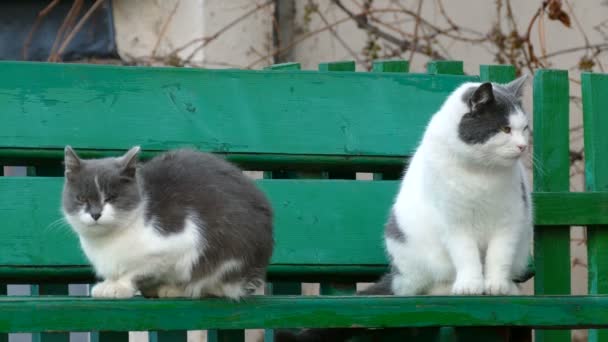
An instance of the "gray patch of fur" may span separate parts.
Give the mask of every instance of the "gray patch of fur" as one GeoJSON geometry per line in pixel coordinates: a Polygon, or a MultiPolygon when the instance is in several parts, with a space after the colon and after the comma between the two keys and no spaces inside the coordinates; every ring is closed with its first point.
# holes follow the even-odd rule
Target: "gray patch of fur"
{"type": "Polygon", "coordinates": [[[395,213],[391,211],[387,222],[385,225],[385,236],[386,238],[390,238],[396,241],[403,243],[405,243],[407,239],[406,238],[405,234],[400,230],[394,214],[395,213]]]}
{"type": "MultiPolygon", "coordinates": [[[[147,223],[153,223],[160,234],[169,235],[181,232],[187,218],[195,217],[204,223],[199,225],[203,237],[206,241],[207,247],[194,267],[191,282],[201,279],[210,274],[225,261],[234,259],[242,263],[241,267],[224,275],[224,282],[242,282],[247,290],[263,282],[274,244],[273,235],[273,214],[271,206],[266,197],[251,180],[244,175],[239,168],[214,155],[190,150],[177,150],[162,154],[139,166],[134,155],[130,158],[111,158],[80,160],[71,149],[66,148],[66,180],[63,193],[63,206],[67,213],[75,213],[84,207],[86,212],[93,213],[104,205],[97,187],[109,198],[117,211],[128,212],[144,204],[144,218],[147,223]]],[[[155,293],[155,288],[170,280],[158,275],[135,280],[137,286],[149,293],[155,293]]]]}
{"type": "Polygon", "coordinates": [[[522,199],[524,203],[524,206],[527,210],[529,206],[529,205],[527,196],[526,191],[525,185],[523,181],[523,179],[520,184],[522,193],[522,199]]]}

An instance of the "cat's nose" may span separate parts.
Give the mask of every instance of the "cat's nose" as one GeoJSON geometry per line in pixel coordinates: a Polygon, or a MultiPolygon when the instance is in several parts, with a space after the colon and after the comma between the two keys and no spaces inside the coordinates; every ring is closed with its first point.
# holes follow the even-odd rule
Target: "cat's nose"
{"type": "Polygon", "coordinates": [[[101,217],[101,213],[90,213],[91,217],[96,221],[101,217]]]}
{"type": "Polygon", "coordinates": [[[517,145],[518,149],[519,147],[520,152],[522,152],[526,149],[527,145],[517,145]]]}

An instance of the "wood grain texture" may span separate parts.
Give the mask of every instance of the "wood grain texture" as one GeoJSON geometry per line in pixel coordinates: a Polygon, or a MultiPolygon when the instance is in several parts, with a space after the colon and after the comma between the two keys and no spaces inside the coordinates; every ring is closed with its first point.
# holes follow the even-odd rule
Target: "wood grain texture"
{"type": "MultiPolygon", "coordinates": [[[[582,84],[584,131],[585,169],[586,191],[608,191],[608,133],[608,118],[606,114],[608,110],[608,74],[601,74],[582,73],[581,78],[582,84]]],[[[608,294],[608,225],[588,225],[587,230],[588,264],[588,289],[590,294],[608,294]]],[[[589,341],[595,342],[602,341],[608,341],[608,330],[589,330],[589,341]]]]}
{"type": "Polygon", "coordinates": [[[248,154],[256,156],[267,154],[338,156],[406,156],[414,150],[428,120],[448,94],[463,82],[479,79],[473,76],[440,76],[398,73],[356,73],[297,71],[206,70],[187,68],[157,68],[15,62],[1,62],[0,67],[0,110],[3,114],[3,123],[0,127],[0,159],[25,155],[31,150],[61,159],[62,146],[69,143],[76,148],[104,151],[123,151],[135,144],[141,145],[144,151],[158,151],[184,146],[222,153],[240,153],[245,159],[248,154]]]}
{"type": "MultiPolygon", "coordinates": [[[[534,79],[534,124],[533,128],[534,138],[534,190],[550,192],[569,191],[569,87],[568,72],[561,70],[537,70],[534,79]]],[[[570,230],[551,228],[536,229],[534,251],[536,274],[534,280],[536,294],[570,294],[570,230]]],[[[535,334],[536,341],[570,341],[570,332],[561,332],[537,330],[535,334]]],[[[561,208],[569,207],[564,203],[561,208]]]]}
{"type": "Polygon", "coordinates": [[[550,296],[498,297],[489,296],[473,297],[421,297],[309,296],[257,296],[238,302],[216,299],[192,300],[155,300],[138,298],[126,300],[111,300],[71,297],[0,297],[0,332],[55,331],[86,331],[96,329],[123,331],[207,329],[285,328],[318,327],[426,327],[450,325],[457,327],[492,326],[525,326],[549,328],[596,327],[608,327],[608,296],[550,296]]]}

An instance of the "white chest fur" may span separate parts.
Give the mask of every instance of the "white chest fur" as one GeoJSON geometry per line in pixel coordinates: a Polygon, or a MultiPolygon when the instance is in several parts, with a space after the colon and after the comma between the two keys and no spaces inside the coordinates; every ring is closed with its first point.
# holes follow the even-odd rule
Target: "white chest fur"
{"type": "Polygon", "coordinates": [[[195,220],[189,219],[185,220],[184,228],[181,232],[167,235],[160,234],[151,224],[145,224],[143,218],[136,218],[131,225],[118,229],[110,235],[90,237],[81,236],[80,241],[84,252],[94,266],[97,274],[107,280],[131,279],[149,274],[162,275],[167,279],[173,279],[177,281],[186,281],[190,280],[192,268],[197,261],[202,251],[203,240],[195,220]]]}

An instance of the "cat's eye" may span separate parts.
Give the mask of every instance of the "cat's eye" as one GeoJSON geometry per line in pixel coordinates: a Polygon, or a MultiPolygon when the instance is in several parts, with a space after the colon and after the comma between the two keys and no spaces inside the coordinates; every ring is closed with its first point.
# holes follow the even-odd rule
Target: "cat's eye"
{"type": "Polygon", "coordinates": [[[81,203],[82,203],[86,202],[86,198],[84,196],[80,195],[78,195],[77,197],[76,195],[76,200],[81,203]]]}
{"type": "Polygon", "coordinates": [[[111,202],[115,200],[116,199],[116,195],[110,195],[104,198],[104,202],[111,202]]]}
{"type": "Polygon", "coordinates": [[[503,126],[502,128],[501,126],[501,131],[508,134],[511,133],[511,127],[509,126],[503,126]]]}

